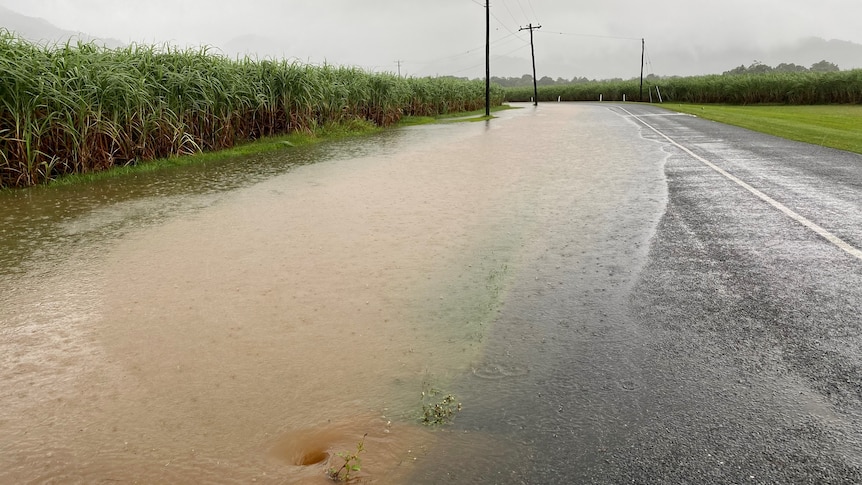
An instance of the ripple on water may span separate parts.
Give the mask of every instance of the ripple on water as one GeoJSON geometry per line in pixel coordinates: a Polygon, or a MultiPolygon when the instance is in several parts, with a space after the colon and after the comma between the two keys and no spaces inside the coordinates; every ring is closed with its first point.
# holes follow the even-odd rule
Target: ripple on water
{"type": "Polygon", "coordinates": [[[475,367],[471,370],[475,376],[482,379],[495,380],[513,377],[519,377],[526,376],[529,372],[529,368],[525,365],[509,363],[486,362],[475,367]]]}
{"type": "Polygon", "coordinates": [[[272,462],[282,467],[283,476],[289,477],[285,483],[318,484],[332,483],[327,474],[331,468],[337,469],[345,463],[341,455],[357,453],[358,442],[363,441],[364,450],[358,454],[362,469],[350,475],[359,479],[359,483],[401,483],[412,470],[417,461],[433,443],[436,435],[417,422],[394,421],[384,416],[356,416],[339,421],[330,421],[308,428],[287,430],[278,435],[268,447],[268,454],[272,462]]]}
{"type": "Polygon", "coordinates": [[[271,456],[291,466],[308,466],[321,465],[321,470],[330,457],[332,448],[340,441],[346,440],[342,433],[334,429],[321,428],[295,431],[286,433],[281,436],[270,451],[271,456]]]}

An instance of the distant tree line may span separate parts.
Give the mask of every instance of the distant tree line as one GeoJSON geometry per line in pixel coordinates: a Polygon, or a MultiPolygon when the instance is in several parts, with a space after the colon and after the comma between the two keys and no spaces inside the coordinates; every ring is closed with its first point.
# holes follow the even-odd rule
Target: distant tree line
{"type": "MultiPolygon", "coordinates": [[[[491,76],[491,82],[505,88],[514,87],[525,87],[533,85],[533,77],[529,74],[525,74],[520,77],[501,77],[491,76]]],[[[575,77],[570,80],[560,77],[556,79],[546,76],[538,79],[536,83],[539,86],[544,86],[563,85],[589,83],[595,81],[584,77],[575,77]]]]}
{"type": "MultiPolygon", "coordinates": [[[[831,72],[840,72],[840,67],[831,62],[825,60],[812,64],[810,68],[792,63],[781,63],[774,67],[767,65],[756,60],[749,66],[742,65],[730,70],[723,72],[723,75],[746,75],[776,73],[793,73],[816,72],[822,73],[831,72]]],[[[491,82],[505,88],[533,87],[533,79],[531,75],[525,74],[520,77],[491,77],[491,82]]],[[[545,76],[537,80],[537,86],[562,86],[576,84],[585,84],[597,82],[597,80],[584,77],[574,77],[570,79],[559,77],[555,79],[545,76]]],[[[658,76],[654,74],[649,74],[644,78],[649,81],[657,81],[663,79],[676,79],[684,76],[658,76]]],[[[622,78],[602,79],[601,82],[615,82],[624,81],[622,78]]]]}
{"type": "Polygon", "coordinates": [[[809,68],[792,63],[782,63],[774,67],[767,65],[755,60],[750,66],[741,65],[722,74],[727,75],[743,75],[756,74],[779,73],[816,72],[840,72],[840,68],[836,64],[823,60],[814,64],[809,68]]]}

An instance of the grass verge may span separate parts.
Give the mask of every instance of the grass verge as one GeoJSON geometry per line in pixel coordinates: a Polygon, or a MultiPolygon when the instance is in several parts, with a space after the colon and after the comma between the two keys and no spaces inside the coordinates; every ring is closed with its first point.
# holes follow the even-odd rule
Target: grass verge
{"type": "MultiPolygon", "coordinates": [[[[381,128],[368,121],[355,120],[347,123],[327,125],[315,128],[310,132],[296,133],[282,136],[265,138],[235,146],[229,149],[150,161],[139,164],[129,165],[92,173],[67,175],[51,181],[47,186],[60,186],[91,182],[134,173],[144,173],[195,164],[204,162],[269,152],[303,146],[340,138],[363,135],[381,131],[387,128],[381,128]]],[[[454,113],[432,117],[405,117],[397,126],[409,126],[433,123],[470,122],[481,121],[493,118],[484,116],[484,109],[474,111],[454,113]]],[[[504,105],[492,108],[492,112],[517,108],[504,105]]]]}
{"type": "MultiPolygon", "coordinates": [[[[483,109],[474,111],[453,113],[435,116],[408,116],[401,119],[397,126],[411,126],[435,123],[473,122],[484,121],[495,118],[492,116],[484,116],[485,110],[483,109]]],[[[511,109],[519,109],[521,108],[505,105],[493,107],[490,110],[492,113],[511,109]]]]}
{"type": "Polygon", "coordinates": [[[675,111],[692,114],[699,117],[745,128],[789,139],[853,152],[862,154],[862,132],[859,128],[862,124],[862,105],[818,105],[810,106],[760,105],[738,106],[703,104],[683,104],[667,103],[661,106],[675,111]]]}
{"type": "Polygon", "coordinates": [[[377,132],[383,129],[370,122],[357,120],[346,124],[332,124],[318,127],[309,132],[300,132],[282,136],[263,138],[252,142],[244,143],[228,149],[149,161],[143,163],[118,167],[103,171],[84,174],[74,174],[61,177],[50,182],[47,186],[60,186],[91,182],[136,173],[143,173],[196,164],[209,161],[222,160],[238,157],[281,150],[313,144],[345,137],[356,136],[377,132]]]}

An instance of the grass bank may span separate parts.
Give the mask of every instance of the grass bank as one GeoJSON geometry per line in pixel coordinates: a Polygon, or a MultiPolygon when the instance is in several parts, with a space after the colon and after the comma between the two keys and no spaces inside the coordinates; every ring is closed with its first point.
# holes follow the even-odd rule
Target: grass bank
{"type": "MultiPolygon", "coordinates": [[[[475,110],[455,113],[450,113],[433,116],[406,116],[399,121],[398,126],[411,126],[435,123],[472,122],[477,122],[489,120],[494,118],[494,116],[485,116],[485,110],[484,108],[475,110]]],[[[491,113],[512,109],[521,109],[505,104],[491,107],[491,113]]]]}
{"type": "MultiPolygon", "coordinates": [[[[347,137],[360,136],[378,132],[384,128],[365,120],[352,120],[347,122],[326,124],[304,131],[284,135],[267,137],[218,151],[163,158],[142,163],[114,167],[102,171],[79,174],[64,175],[48,182],[47,186],[61,186],[85,183],[126,175],[163,170],[183,166],[256,154],[289,149],[347,137]]],[[[438,123],[469,122],[481,121],[493,118],[484,116],[484,109],[442,114],[434,116],[403,116],[394,127],[402,127],[438,123]]],[[[518,108],[507,105],[493,106],[491,112],[518,108]]]]}
{"type": "Polygon", "coordinates": [[[853,152],[862,154],[862,105],[826,105],[804,106],[769,105],[739,106],[704,104],[688,104],[664,103],[662,107],[712,120],[794,140],[853,152]]]}
{"type": "Polygon", "coordinates": [[[114,167],[101,171],[64,175],[43,184],[49,187],[80,184],[129,175],[163,170],[214,161],[220,161],[232,158],[289,149],[347,137],[358,136],[377,132],[383,129],[369,122],[355,121],[350,123],[332,124],[316,127],[307,131],[269,137],[245,143],[223,150],[163,158],[136,164],[114,167]]]}

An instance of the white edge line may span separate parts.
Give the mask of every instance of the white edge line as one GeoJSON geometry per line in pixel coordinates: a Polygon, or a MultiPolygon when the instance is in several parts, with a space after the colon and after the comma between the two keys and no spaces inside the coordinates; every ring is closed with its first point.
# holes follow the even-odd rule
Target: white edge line
{"type": "Polygon", "coordinates": [[[862,252],[837,236],[799,214],[733,175],[693,152],[649,124],[640,117],[621,107],[620,109],[684,152],[745,189],[786,215],[814,232],[849,254],[862,261],[862,252]]]}

